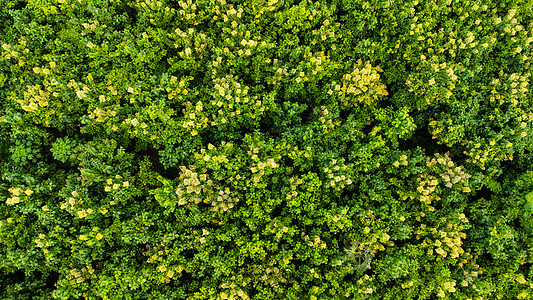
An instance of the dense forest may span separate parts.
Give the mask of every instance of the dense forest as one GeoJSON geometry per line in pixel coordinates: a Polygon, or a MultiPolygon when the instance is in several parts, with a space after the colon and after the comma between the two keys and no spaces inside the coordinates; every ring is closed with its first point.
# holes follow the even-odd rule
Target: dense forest
{"type": "Polygon", "coordinates": [[[197,0],[0,0],[0,299],[188,299],[313,299],[463,299],[533,299],[533,94],[530,86],[533,33],[533,6],[530,0],[317,0],[197,0]]]}

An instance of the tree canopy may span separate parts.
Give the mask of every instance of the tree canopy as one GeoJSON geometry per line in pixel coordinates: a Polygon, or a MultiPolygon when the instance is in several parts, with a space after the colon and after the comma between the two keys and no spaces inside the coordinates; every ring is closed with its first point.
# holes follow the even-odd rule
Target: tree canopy
{"type": "Polygon", "coordinates": [[[133,0],[0,0],[0,298],[5,299],[290,299],[531,299],[533,295],[533,95],[530,86],[533,33],[533,7],[528,0],[481,1],[429,0],[425,1],[363,0],[299,1],[285,0],[133,0]]]}

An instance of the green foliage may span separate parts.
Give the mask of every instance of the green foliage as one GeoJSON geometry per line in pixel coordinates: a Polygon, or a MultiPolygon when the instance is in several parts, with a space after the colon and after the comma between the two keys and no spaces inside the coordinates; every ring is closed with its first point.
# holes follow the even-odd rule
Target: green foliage
{"type": "Polygon", "coordinates": [[[75,146],[75,142],[67,137],[63,138],[58,138],[58,139],[54,141],[50,150],[52,153],[55,159],[64,163],[64,162],[68,161],[71,156],[73,153],[75,146]]]}
{"type": "Polygon", "coordinates": [[[296,1],[156,0],[116,1],[82,0],[0,1],[0,299],[522,299],[532,298],[533,178],[533,100],[530,86],[533,33],[533,11],[529,1],[375,0],[296,1]]]}

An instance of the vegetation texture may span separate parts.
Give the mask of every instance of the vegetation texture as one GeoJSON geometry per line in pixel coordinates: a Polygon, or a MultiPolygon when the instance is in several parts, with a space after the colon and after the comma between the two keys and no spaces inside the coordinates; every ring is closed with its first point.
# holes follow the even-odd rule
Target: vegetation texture
{"type": "Polygon", "coordinates": [[[0,299],[395,299],[533,299],[533,94],[530,86],[533,33],[533,7],[530,0],[385,0],[331,0],[325,1],[237,0],[0,0],[0,299]]]}

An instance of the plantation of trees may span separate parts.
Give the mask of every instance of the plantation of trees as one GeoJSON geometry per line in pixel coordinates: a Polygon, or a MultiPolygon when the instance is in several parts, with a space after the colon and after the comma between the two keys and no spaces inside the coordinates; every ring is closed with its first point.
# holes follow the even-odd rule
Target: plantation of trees
{"type": "Polygon", "coordinates": [[[533,47],[533,5],[530,0],[243,0],[0,0],[0,299],[132,299],[235,299],[283,300],[398,299],[533,299],[533,94],[531,86],[533,47]]]}

